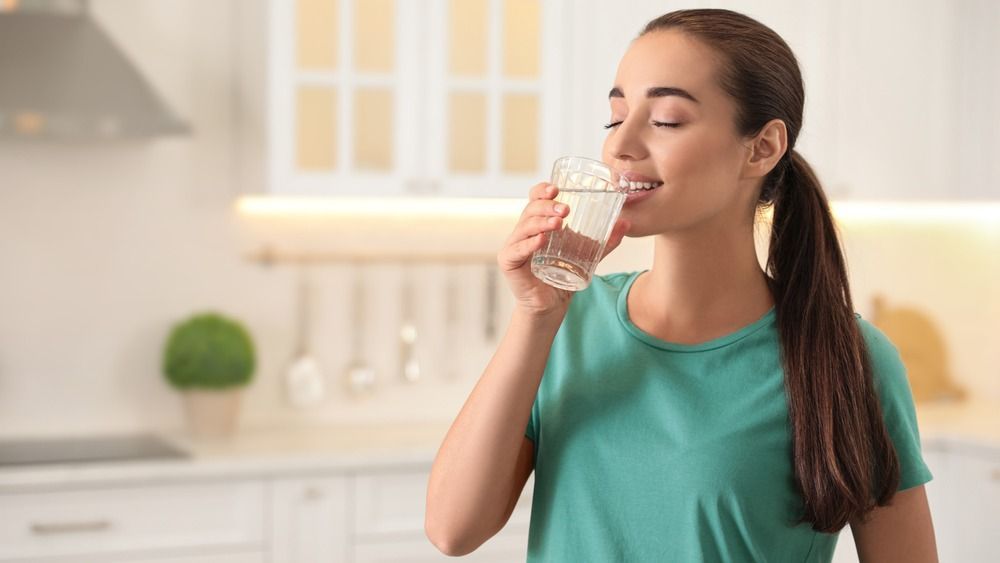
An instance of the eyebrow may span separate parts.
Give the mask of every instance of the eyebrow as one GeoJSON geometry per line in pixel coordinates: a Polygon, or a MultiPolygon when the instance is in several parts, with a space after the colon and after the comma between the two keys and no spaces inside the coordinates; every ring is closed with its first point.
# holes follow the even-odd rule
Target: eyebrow
{"type": "MultiPolygon", "coordinates": [[[[646,90],[646,98],[654,98],[670,96],[677,96],[687,99],[696,103],[701,103],[695,97],[685,90],[677,87],[653,87],[646,90]]],[[[624,98],[622,90],[618,87],[613,87],[609,93],[609,98],[617,97],[624,98]]]]}

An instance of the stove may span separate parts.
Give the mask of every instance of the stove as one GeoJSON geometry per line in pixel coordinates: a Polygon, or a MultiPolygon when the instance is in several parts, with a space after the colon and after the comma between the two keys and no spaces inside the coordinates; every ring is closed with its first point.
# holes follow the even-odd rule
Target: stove
{"type": "Polygon", "coordinates": [[[188,454],[159,437],[144,435],[92,436],[68,438],[27,440],[0,440],[0,467],[54,464],[72,464],[83,463],[181,459],[187,458],[188,454]]]}

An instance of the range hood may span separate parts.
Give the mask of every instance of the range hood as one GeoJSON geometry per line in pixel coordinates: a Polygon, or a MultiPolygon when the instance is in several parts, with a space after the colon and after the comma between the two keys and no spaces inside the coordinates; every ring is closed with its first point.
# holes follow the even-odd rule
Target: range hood
{"type": "Polygon", "coordinates": [[[190,132],[188,125],[175,116],[125,54],[91,17],[86,0],[68,1],[46,0],[0,0],[0,139],[27,139],[69,141],[89,141],[185,134],[190,132]]]}

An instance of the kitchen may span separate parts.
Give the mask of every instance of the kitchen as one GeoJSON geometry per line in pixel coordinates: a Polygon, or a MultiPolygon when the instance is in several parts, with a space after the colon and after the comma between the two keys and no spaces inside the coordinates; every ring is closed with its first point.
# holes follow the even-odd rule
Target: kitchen
{"type": "MultiPolygon", "coordinates": [[[[901,350],[914,388],[926,460],[936,478],[928,486],[941,561],[986,561],[1000,511],[1000,347],[990,345],[1000,326],[1000,123],[999,7],[988,0],[899,2],[696,1],[631,3],[628,12],[601,2],[499,1],[436,2],[348,1],[88,2],[3,0],[0,19],[26,12],[91,17],[160,98],[164,121],[156,133],[131,134],[126,122],[104,121],[77,140],[33,108],[0,106],[0,223],[3,229],[0,340],[0,441],[60,440],[63,446],[19,450],[29,460],[0,467],[0,561],[266,562],[443,560],[423,535],[423,495],[435,449],[496,347],[514,304],[492,265],[531,185],[547,176],[546,164],[563,154],[595,155],[603,138],[607,87],[627,42],[650,17],[680,7],[729,7],[757,17],[787,38],[803,66],[807,91],[806,124],[798,147],[818,169],[843,232],[857,311],[884,329],[901,350]],[[255,348],[254,378],[242,390],[237,434],[225,439],[193,436],[184,401],[161,370],[171,329],[195,313],[220,311],[245,326],[255,348]],[[326,51],[368,50],[374,72],[339,75],[295,66],[296,38],[312,33],[338,39],[326,51]],[[536,22],[519,28],[533,41],[535,78],[506,78],[496,61],[503,46],[496,22],[518,8],[536,22]],[[352,108],[315,85],[389,90],[375,106],[352,108]],[[302,133],[291,100],[314,112],[347,117],[336,126],[302,133]],[[488,61],[453,59],[436,38],[469,41],[488,61]],[[490,68],[490,78],[425,80],[448,72],[443,63],[490,68]],[[537,123],[526,131],[502,127],[507,106],[536,115],[537,123]],[[98,438],[156,435],[164,441],[128,445],[98,438]],[[362,38],[383,36],[397,32],[392,52],[362,38]],[[447,9],[467,11],[470,21],[448,27],[447,9]],[[501,151],[502,145],[531,146],[536,135],[535,156],[501,151]],[[445,113],[448,102],[464,111],[461,131],[445,113]],[[336,164],[364,160],[369,170],[342,172],[336,164]],[[73,452],[69,444],[87,444],[73,459],[37,460],[73,452]],[[376,119],[389,103],[400,122],[376,119]],[[326,16],[296,18],[296,7],[326,16]]],[[[510,524],[470,560],[523,561],[532,488],[528,486],[510,524]]],[[[648,268],[651,240],[634,238],[601,263],[599,273],[648,268]]],[[[26,54],[14,46],[0,50],[0,88],[8,89],[8,61],[26,54]]],[[[835,560],[850,561],[850,534],[844,533],[835,560]]],[[[83,84],[68,82],[65,98],[83,84]]]]}

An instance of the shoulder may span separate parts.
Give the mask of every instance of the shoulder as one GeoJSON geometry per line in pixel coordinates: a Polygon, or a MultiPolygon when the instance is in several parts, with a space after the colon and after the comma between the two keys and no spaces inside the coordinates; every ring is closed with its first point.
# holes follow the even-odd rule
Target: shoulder
{"type": "Polygon", "coordinates": [[[582,311],[589,311],[606,308],[610,310],[616,309],[622,293],[627,290],[628,283],[640,272],[618,272],[600,275],[594,275],[588,287],[576,294],[571,303],[571,309],[575,307],[582,311]]]}
{"type": "Polygon", "coordinates": [[[883,331],[857,313],[854,314],[871,360],[873,369],[877,372],[886,371],[893,371],[903,366],[898,349],[883,331]]]}
{"type": "Polygon", "coordinates": [[[854,313],[870,359],[874,381],[884,402],[893,397],[902,397],[909,402],[911,394],[907,373],[898,349],[883,331],[857,313],[854,313]]]}

